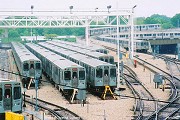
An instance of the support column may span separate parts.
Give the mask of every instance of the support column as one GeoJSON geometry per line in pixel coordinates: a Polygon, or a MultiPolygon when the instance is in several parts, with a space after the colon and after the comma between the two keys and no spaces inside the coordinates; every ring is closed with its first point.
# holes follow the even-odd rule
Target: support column
{"type": "Polygon", "coordinates": [[[180,43],[176,45],[179,46],[177,48],[178,58],[180,61],[180,43]]]}
{"type": "Polygon", "coordinates": [[[88,23],[88,19],[87,17],[86,21],[85,34],[86,45],[89,46],[89,39],[88,34],[89,36],[88,29],[89,31],[88,26],[89,28],[88,23]]]}
{"type": "Polygon", "coordinates": [[[130,49],[130,54],[131,52],[130,57],[132,59],[133,59],[134,53],[134,28],[133,15],[133,10],[132,8],[131,19],[131,42],[130,46],[131,44],[130,49]]]}
{"type": "Polygon", "coordinates": [[[6,29],[8,28],[4,29],[4,37],[7,38],[8,38],[8,29],[6,29]]]}
{"type": "Polygon", "coordinates": [[[117,52],[118,58],[117,56],[118,60],[118,70],[117,83],[117,88],[120,88],[120,64],[119,66],[120,62],[120,59],[119,61],[120,58],[119,59],[120,52],[119,38],[119,18],[118,13],[116,17],[117,17],[117,27],[116,25],[117,29],[117,40],[116,38],[117,42],[117,52]]]}

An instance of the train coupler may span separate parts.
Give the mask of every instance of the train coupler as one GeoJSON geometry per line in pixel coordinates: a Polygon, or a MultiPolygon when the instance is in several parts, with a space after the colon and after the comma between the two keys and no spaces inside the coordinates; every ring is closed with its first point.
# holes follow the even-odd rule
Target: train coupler
{"type": "Polygon", "coordinates": [[[110,86],[105,86],[105,89],[102,95],[101,96],[101,97],[104,101],[105,99],[108,91],[110,94],[113,98],[113,99],[117,100],[117,98],[116,98],[111,90],[110,86]]]}

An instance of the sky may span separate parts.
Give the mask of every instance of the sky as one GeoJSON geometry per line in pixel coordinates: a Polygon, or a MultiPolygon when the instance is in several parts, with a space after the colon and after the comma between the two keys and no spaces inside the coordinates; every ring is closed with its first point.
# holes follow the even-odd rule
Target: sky
{"type": "Polygon", "coordinates": [[[107,9],[107,6],[110,5],[113,7],[110,9],[115,9],[119,8],[120,9],[129,8],[129,9],[133,7],[134,5],[138,5],[137,6],[134,11],[135,15],[135,17],[148,17],[154,14],[167,15],[165,16],[171,17],[178,13],[180,13],[180,0],[0,0],[0,11],[20,10],[24,11],[29,10],[30,12],[32,4],[34,7],[33,11],[38,10],[69,10],[69,6],[74,6],[73,10],[93,10],[96,8],[98,8],[98,10],[107,9]]]}

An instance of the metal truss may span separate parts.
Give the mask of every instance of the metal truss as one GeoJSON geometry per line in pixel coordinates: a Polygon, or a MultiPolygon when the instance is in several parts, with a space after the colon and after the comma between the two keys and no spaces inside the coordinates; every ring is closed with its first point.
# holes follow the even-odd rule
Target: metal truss
{"type": "Polygon", "coordinates": [[[46,11],[49,14],[43,15],[41,15],[45,13],[45,11],[35,11],[34,10],[33,14],[30,14],[26,11],[0,11],[0,28],[61,28],[80,27],[98,27],[103,26],[101,27],[110,26],[117,26],[117,18],[121,19],[118,24],[120,25],[122,24],[121,22],[128,24],[130,23],[129,20],[131,14],[131,10],[115,10],[110,12],[104,11],[75,11],[71,13],[70,13],[66,11],[46,11]],[[7,13],[12,13],[9,15],[7,15],[7,13]]]}

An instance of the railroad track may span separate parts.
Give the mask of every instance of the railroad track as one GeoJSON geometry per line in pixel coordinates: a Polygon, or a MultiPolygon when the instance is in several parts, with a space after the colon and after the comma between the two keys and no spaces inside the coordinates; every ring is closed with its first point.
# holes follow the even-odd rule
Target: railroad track
{"type": "MultiPolygon", "coordinates": [[[[0,65],[0,69],[7,70],[9,70],[8,55],[8,54],[7,50],[1,49],[0,50],[0,62],[1,60],[0,65]]],[[[7,79],[8,79],[9,76],[7,75],[9,74],[3,71],[0,71],[0,78],[7,79]]]]}
{"type": "MultiPolygon", "coordinates": [[[[38,108],[40,108],[44,110],[46,110],[57,120],[72,120],[70,119],[75,120],[82,120],[82,118],[73,112],[69,110],[66,108],[64,108],[55,104],[39,99],[37,99],[38,103],[38,108]]],[[[33,102],[29,97],[31,96],[26,95],[26,102],[30,104],[31,105],[36,106],[35,99],[34,97],[33,102]]]]}
{"type": "MultiPolygon", "coordinates": [[[[160,54],[156,54],[154,55],[158,58],[164,59],[166,61],[177,62],[175,63],[180,64],[180,60],[176,59],[177,58],[172,58],[168,56],[160,54]]],[[[152,53],[147,53],[150,54],[152,53]]]]}
{"type": "Polygon", "coordinates": [[[171,86],[171,93],[169,99],[169,103],[162,105],[161,106],[158,110],[157,108],[157,111],[154,111],[154,113],[150,115],[147,119],[149,120],[158,118],[159,119],[167,120],[173,117],[174,116],[176,115],[174,114],[178,114],[180,106],[180,93],[179,93],[177,88],[176,87],[175,83],[171,80],[170,80],[172,88],[171,86]]]}
{"type": "Polygon", "coordinates": [[[137,98],[139,99],[135,99],[135,103],[134,112],[137,116],[135,116],[135,119],[138,120],[142,119],[147,118],[147,116],[151,114],[154,109],[155,104],[154,100],[155,100],[153,96],[146,88],[138,79],[137,76],[132,69],[125,65],[124,66],[125,69],[124,74],[124,78],[126,82],[127,85],[129,86],[133,93],[135,98],[137,98]],[[150,100],[148,101],[144,101],[144,99],[150,100]]]}
{"type": "MultiPolygon", "coordinates": [[[[180,78],[176,76],[174,76],[172,72],[174,70],[170,70],[171,72],[171,74],[166,72],[163,70],[145,61],[141,59],[136,56],[133,57],[135,57],[139,60],[161,71],[166,75],[166,79],[168,79],[170,81],[171,85],[171,95],[170,93],[168,104],[164,104],[157,108],[160,108],[158,109],[151,114],[151,115],[146,118],[147,119],[149,120],[158,118],[163,119],[169,119],[173,118],[178,117],[179,120],[180,118],[179,119],[180,113],[179,114],[180,109],[180,101],[178,96],[180,96],[180,90],[179,92],[180,86],[180,78]]],[[[178,67],[179,63],[178,60],[176,60],[172,58],[171,59],[164,56],[160,56],[160,54],[158,57],[160,57],[168,62],[168,61],[173,63],[177,66],[178,72],[179,70],[179,65],[178,67]]],[[[116,52],[117,50],[114,48],[109,47],[105,46],[104,47],[108,49],[116,52]]],[[[125,52],[121,52],[124,54],[125,54],[125,52]]],[[[157,54],[156,56],[157,58],[157,54]]],[[[170,64],[169,66],[171,66],[170,64]]],[[[165,76],[164,77],[165,79],[165,76]]]]}

